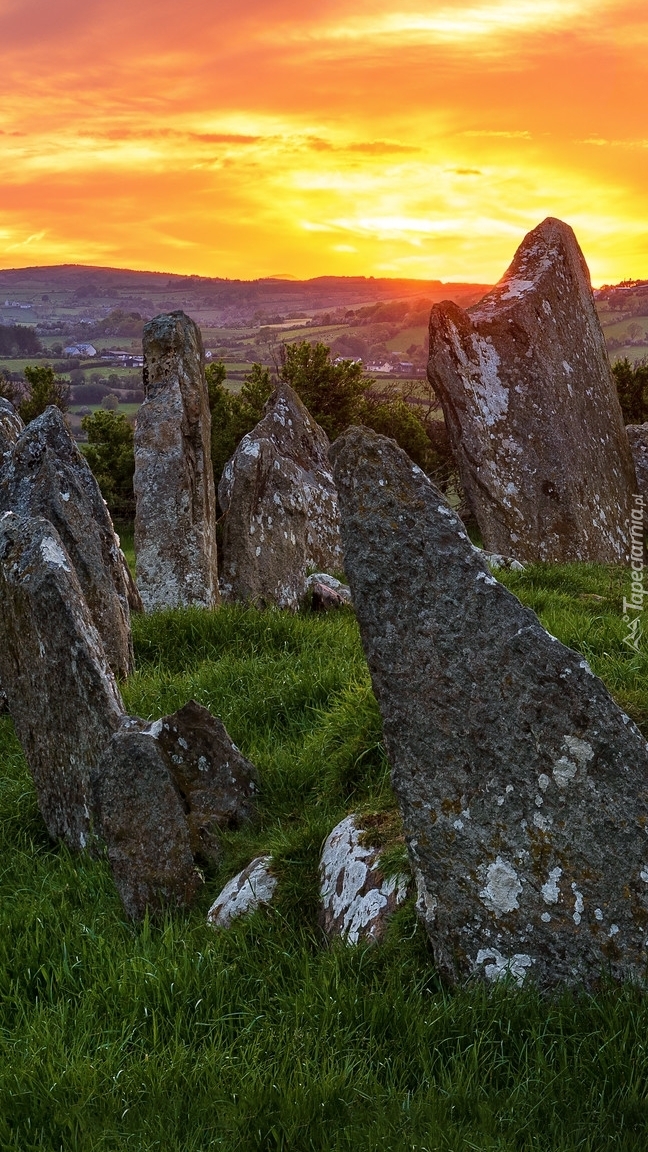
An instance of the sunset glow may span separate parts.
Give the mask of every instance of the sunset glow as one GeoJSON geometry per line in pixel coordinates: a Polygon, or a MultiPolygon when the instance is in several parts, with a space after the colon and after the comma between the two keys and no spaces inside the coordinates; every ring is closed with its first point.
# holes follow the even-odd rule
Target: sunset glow
{"type": "Polygon", "coordinates": [[[619,0],[444,0],[438,3],[329,0],[307,7],[292,0],[242,0],[236,5],[198,0],[127,3],[121,0],[0,0],[0,158],[0,267],[76,262],[228,277],[347,275],[399,276],[490,282],[499,277],[524,233],[548,215],[560,216],[575,228],[596,283],[648,276],[648,7],[619,0]]]}

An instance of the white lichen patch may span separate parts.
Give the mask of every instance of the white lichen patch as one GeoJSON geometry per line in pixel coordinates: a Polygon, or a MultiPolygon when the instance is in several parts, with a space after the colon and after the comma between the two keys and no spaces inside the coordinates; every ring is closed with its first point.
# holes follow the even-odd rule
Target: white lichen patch
{"type": "Polygon", "coordinates": [[[488,866],[486,883],[483,889],[479,892],[479,896],[483,903],[498,916],[519,909],[518,897],[522,891],[522,885],[514,868],[498,855],[496,860],[488,866]]]}
{"type": "Polygon", "coordinates": [[[558,881],[562,874],[562,870],[559,866],[550,871],[548,879],[541,888],[542,897],[545,903],[550,905],[558,903],[560,892],[558,885],[558,881]]]}
{"type": "Polygon", "coordinates": [[[517,953],[510,957],[505,957],[498,949],[480,949],[474,962],[475,970],[483,965],[483,974],[487,980],[494,982],[510,976],[520,988],[523,984],[528,971],[535,962],[533,958],[526,954],[517,953]]]}
{"type": "Polygon", "coordinates": [[[576,775],[577,771],[577,766],[575,762],[566,757],[562,757],[553,765],[553,776],[555,781],[559,788],[565,788],[576,775]]]}
{"type": "Polygon", "coordinates": [[[572,883],[571,887],[574,894],[575,900],[573,918],[576,925],[581,924],[582,915],[584,908],[584,899],[582,893],[577,888],[576,883],[572,883]]]}
{"type": "Polygon", "coordinates": [[[41,540],[40,549],[43,560],[47,563],[50,563],[68,572],[71,571],[67,555],[62,546],[53,537],[45,537],[41,540]]]}

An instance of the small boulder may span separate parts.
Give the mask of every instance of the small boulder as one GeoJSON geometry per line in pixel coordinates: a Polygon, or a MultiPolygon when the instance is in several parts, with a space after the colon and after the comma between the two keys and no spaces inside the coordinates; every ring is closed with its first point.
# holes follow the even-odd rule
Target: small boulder
{"type": "Polygon", "coordinates": [[[97,483],[85,459],[75,443],[59,409],[52,405],[24,429],[13,445],[0,476],[0,512],[11,511],[21,517],[43,517],[53,525],[74,568],[96,628],[102,639],[110,665],[116,675],[125,677],[133,668],[133,661],[127,568],[108,510],[97,483]]]}
{"type": "Polygon", "coordinates": [[[143,337],[145,398],[138,411],[134,440],[135,462],[134,487],[136,502],[135,537],[138,586],[146,612],[192,605],[211,609],[219,603],[214,479],[211,461],[211,419],[204,369],[204,352],[201,334],[196,324],[180,310],[155,317],[144,326],[143,337]]]}
{"type": "Polygon", "coordinates": [[[248,915],[262,907],[270,905],[273,899],[277,884],[277,879],[271,872],[272,856],[260,856],[253,859],[249,865],[232,879],[223,889],[210,908],[207,915],[208,923],[215,928],[228,928],[235,919],[248,915]]]}
{"type": "Polygon", "coordinates": [[[266,406],[263,419],[243,439],[225,467],[219,486],[219,503],[223,511],[222,592],[226,599],[296,610],[305,595],[308,568],[340,569],[342,565],[337,498],[328,460],[328,439],[291,387],[282,383],[275,389],[266,406]]]}
{"type": "Polygon", "coordinates": [[[104,844],[116,887],[127,914],[135,919],[141,918],[148,908],[158,910],[167,906],[185,906],[190,904],[202,886],[203,878],[194,861],[190,830],[182,798],[170,773],[168,759],[154,731],[137,718],[125,717],[91,772],[91,795],[98,833],[104,844]]]}
{"type": "Polygon", "coordinates": [[[185,809],[192,851],[196,857],[214,858],[220,854],[218,829],[234,828],[253,819],[255,815],[255,801],[258,790],[258,774],[254,765],[243,756],[231,740],[222,722],[193,699],[178,711],[155,722],[150,729],[166,755],[169,769],[185,809]]]}
{"type": "Polygon", "coordinates": [[[364,843],[372,837],[363,830],[361,816],[349,815],[335,827],[325,842],[320,862],[321,925],[329,939],[340,935],[349,945],[363,941],[377,941],[383,937],[390,916],[406,898],[410,877],[404,874],[386,878],[381,868],[381,849],[364,843]]]}

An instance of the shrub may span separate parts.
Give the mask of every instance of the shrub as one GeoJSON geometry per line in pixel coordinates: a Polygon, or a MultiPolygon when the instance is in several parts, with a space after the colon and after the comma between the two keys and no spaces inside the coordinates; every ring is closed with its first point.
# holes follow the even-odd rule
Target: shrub
{"type": "Polygon", "coordinates": [[[100,410],[91,415],[84,416],[81,422],[82,429],[88,434],[88,444],[83,446],[82,450],[113,516],[129,520],[134,514],[135,504],[133,486],[134,464],[133,429],[124,414],[112,411],[100,410]]]}
{"type": "Polygon", "coordinates": [[[640,361],[633,366],[628,359],[624,358],[613,365],[612,370],[625,424],[639,424],[648,421],[648,362],[640,361]]]}
{"type": "Polygon", "coordinates": [[[24,375],[29,387],[29,393],[18,403],[18,411],[22,420],[27,424],[45,411],[48,406],[53,405],[59,408],[63,412],[67,412],[70,390],[69,384],[55,375],[53,368],[49,365],[24,368],[24,375]]]}

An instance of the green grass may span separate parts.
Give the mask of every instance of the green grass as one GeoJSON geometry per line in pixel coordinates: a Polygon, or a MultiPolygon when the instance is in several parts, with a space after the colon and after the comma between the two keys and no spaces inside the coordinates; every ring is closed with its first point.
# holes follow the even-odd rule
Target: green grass
{"type": "MultiPolygon", "coordinates": [[[[345,612],[322,617],[231,609],[175,612],[134,620],[138,672],[122,687],[128,709],[156,717],[194,696],[223,718],[235,742],[258,766],[263,784],[258,825],[226,835],[222,862],[208,871],[204,893],[193,911],[136,926],[125,921],[106,866],[49,844],[10,720],[0,720],[0,1150],[86,1152],[204,1152],[208,1149],[253,1152],[379,1152],[578,1152],[643,1152],[648,1142],[648,1000],[631,988],[611,988],[594,997],[566,995],[544,1000],[532,990],[442,989],[410,902],[394,918],[386,944],[372,947],[324,947],[317,923],[316,878],[320,845],[336,821],[358,806],[380,812],[393,806],[376,707],[352,614],[345,612]],[[277,906],[219,934],[207,927],[204,913],[224,882],[260,850],[273,852],[280,880],[277,906]]],[[[648,721],[648,660],[624,648],[620,604],[628,573],[591,566],[539,567],[502,577],[558,637],[579,648],[644,727],[648,721]]]]}

